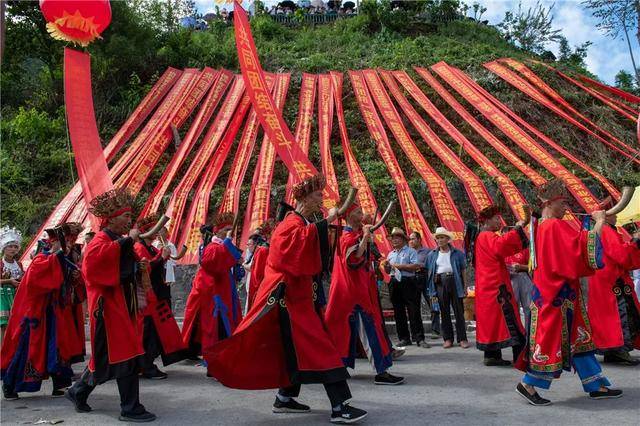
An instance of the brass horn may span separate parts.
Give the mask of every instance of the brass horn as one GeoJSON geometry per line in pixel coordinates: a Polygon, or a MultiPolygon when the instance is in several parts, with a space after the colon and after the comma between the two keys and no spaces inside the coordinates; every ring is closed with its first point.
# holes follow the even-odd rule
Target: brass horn
{"type": "Polygon", "coordinates": [[[625,209],[630,202],[634,194],[635,188],[631,186],[624,186],[622,189],[621,197],[619,201],[612,207],[606,211],[606,215],[615,215],[625,209]]]}
{"type": "Polygon", "coordinates": [[[163,215],[153,227],[148,231],[139,235],[139,238],[143,239],[148,238],[155,234],[159,232],[162,227],[169,221],[169,217],[165,215],[163,215]]]}
{"type": "Polygon", "coordinates": [[[338,210],[338,216],[343,216],[346,212],[349,207],[355,202],[356,195],[358,190],[354,187],[351,187],[349,191],[345,200],[338,210]]]}
{"type": "Polygon", "coordinates": [[[175,256],[171,256],[171,259],[175,260],[179,260],[180,259],[186,254],[187,250],[187,246],[185,245],[183,245],[179,253],[175,256]]]}
{"type": "Polygon", "coordinates": [[[391,201],[388,205],[385,211],[378,222],[374,224],[371,228],[371,232],[373,232],[382,226],[383,226],[386,221],[390,215],[395,206],[395,201],[391,201]]]}

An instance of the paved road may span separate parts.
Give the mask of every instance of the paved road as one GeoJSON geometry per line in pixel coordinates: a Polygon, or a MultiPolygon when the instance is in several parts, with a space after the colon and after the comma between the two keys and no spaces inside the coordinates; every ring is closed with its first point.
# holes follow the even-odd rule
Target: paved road
{"type": "MultiPolygon", "coordinates": [[[[544,394],[555,403],[548,407],[533,407],[528,405],[513,391],[520,374],[511,368],[484,367],[481,363],[481,353],[474,349],[463,350],[458,347],[444,351],[439,341],[430,349],[409,347],[406,354],[392,369],[393,373],[406,376],[406,384],[394,387],[372,385],[373,376],[366,361],[358,360],[350,384],[354,398],[352,404],[370,412],[366,425],[402,425],[504,425],[529,424],[554,425],[638,425],[640,420],[640,368],[605,366],[605,372],[615,384],[625,390],[624,398],[616,400],[591,401],[582,391],[577,375],[568,372],[544,394]]],[[[245,425],[252,424],[275,425],[328,425],[329,407],[322,386],[316,385],[305,386],[299,399],[312,407],[311,414],[291,415],[275,415],[269,411],[274,398],[274,391],[240,391],[228,389],[205,376],[204,368],[185,362],[165,368],[170,375],[168,381],[141,381],[141,399],[148,409],[158,415],[157,425],[245,425]]],[[[119,410],[116,383],[110,382],[97,388],[89,402],[95,410],[89,414],[75,414],[66,398],[53,399],[48,396],[52,388],[48,381],[39,394],[24,394],[19,401],[2,401],[1,424],[32,424],[41,419],[65,421],[62,425],[95,425],[122,424],[116,420],[119,410]]]]}

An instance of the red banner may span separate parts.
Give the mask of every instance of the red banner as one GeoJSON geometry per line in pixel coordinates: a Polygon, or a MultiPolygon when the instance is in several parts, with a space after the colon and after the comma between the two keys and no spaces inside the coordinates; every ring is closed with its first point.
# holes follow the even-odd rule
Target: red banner
{"type": "MultiPolygon", "coordinates": [[[[624,156],[637,163],[640,164],[640,160],[634,158],[632,154],[636,154],[637,151],[618,139],[614,137],[598,127],[600,133],[606,135],[606,138],[602,136],[578,121],[553,103],[533,86],[515,73],[495,61],[486,63],[485,62],[484,67],[495,73],[517,89],[526,94],[541,105],[545,107],[572,124],[624,156]],[[623,147],[632,153],[631,154],[617,146],[612,141],[623,147]]],[[[597,126],[589,121],[590,125],[597,127],[597,126]]]]}
{"type": "MultiPolygon", "coordinates": [[[[241,246],[244,246],[250,235],[256,228],[267,220],[270,216],[271,187],[276,157],[276,151],[275,144],[271,142],[268,134],[265,134],[252,182],[252,191],[250,192],[241,235],[241,246]]],[[[276,107],[280,114],[284,107],[287,93],[290,81],[290,74],[280,74],[276,82],[275,93],[276,107]]]]}
{"type": "MultiPolygon", "coordinates": [[[[458,211],[446,185],[444,181],[428,163],[411,138],[403,124],[402,119],[393,105],[383,86],[382,82],[374,70],[364,70],[362,72],[371,95],[379,111],[398,143],[427,185],[436,212],[441,226],[452,232],[454,236],[452,243],[458,248],[462,248],[464,239],[464,222],[458,211]]],[[[417,114],[413,115],[409,113],[407,117],[414,125],[425,139],[437,137],[417,114]],[[425,130],[423,126],[430,131],[427,136],[425,130]],[[419,124],[416,119],[420,120],[419,124]]],[[[480,200],[486,204],[479,209],[481,209],[491,204],[491,200],[487,193],[484,198],[480,200]]],[[[478,201],[478,199],[472,199],[472,203],[478,201]]],[[[467,189],[471,188],[464,182],[467,189]]],[[[464,164],[460,166],[467,168],[464,164]]]]}
{"type": "Polygon", "coordinates": [[[267,88],[263,71],[261,67],[250,29],[246,13],[237,0],[234,3],[234,17],[235,35],[239,61],[244,80],[247,86],[247,90],[262,126],[269,138],[275,145],[276,152],[287,168],[294,176],[295,181],[299,181],[307,177],[317,174],[317,170],[301,150],[283,119],[282,114],[278,112],[273,100],[267,88]]]}
{"type": "Polygon", "coordinates": [[[233,73],[227,70],[223,70],[219,72],[217,77],[188,131],[170,162],[154,188],[152,193],[147,200],[139,216],[144,217],[156,213],[168,188],[178,172],[186,158],[196,144],[222,98],[233,78],[233,73]]]}
{"type": "Polygon", "coordinates": [[[614,95],[625,100],[625,101],[637,104],[640,104],[640,97],[634,95],[617,88],[606,85],[585,76],[580,75],[579,78],[583,81],[598,88],[614,95]]]}
{"type": "Polygon", "coordinates": [[[635,114],[637,111],[625,104],[600,93],[596,90],[586,86],[566,74],[555,68],[554,68],[543,62],[531,60],[529,62],[542,66],[557,73],[560,77],[576,86],[597,99],[604,103],[617,112],[635,122],[637,121],[635,114]]]}
{"type": "MultiPolygon", "coordinates": [[[[104,150],[104,156],[108,163],[114,157],[153,110],[179,78],[183,71],[172,68],[168,68],[162,76],[155,84],[140,104],[128,118],[119,131],[112,138],[104,150]]],[[[30,255],[33,251],[38,239],[43,234],[44,230],[64,221],[68,218],[74,208],[82,199],[82,188],[80,182],[77,182],[58,205],[42,225],[35,237],[26,248],[21,260],[26,267],[30,261],[30,255]]]]}
{"type": "Polygon", "coordinates": [[[401,107],[405,114],[421,134],[425,140],[433,139],[440,144],[444,143],[435,136],[429,137],[432,131],[403,95],[394,80],[393,75],[415,100],[431,117],[441,127],[486,171],[488,175],[495,179],[508,204],[517,219],[524,219],[524,212],[521,206],[528,204],[513,182],[505,175],[450,122],[425,95],[405,71],[392,72],[381,71],[382,76],[394,97],[401,107]]]}
{"type": "Polygon", "coordinates": [[[179,184],[174,190],[167,209],[167,214],[171,219],[168,225],[171,241],[177,241],[181,222],[189,193],[193,187],[203,170],[211,159],[214,152],[222,139],[226,129],[244,93],[244,84],[243,80],[240,76],[236,76],[232,86],[226,97],[224,102],[204,137],[202,142],[192,161],[179,184]]]}
{"type": "MultiPolygon", "coordinates": [[[[377,216],[375,220],[379,219],[381,215],[378,211],[378,207],[372,191],[351,149],[347,128],[344,116],[344,110],[342,102],[342,95],[343,77],[341,73],[335,72],[331,72],[333,87],[333,96],[344,156],[347,169],[351,183],[358,191],[357,195],[359,204],[365,214],[373,216],[378,212],[377,216]]],[[[393,249],[388,239],[388,234],[385,226],[381,226],[374,234],[376,245],[384,256],[393,249]]]]}
{"type": "MultiPolygon", "coordinates": [[[[91,200],[97,196],[114,188],[110,178],[106,161],[103,152],[96,124],[93,104],[91,80],[91,58],[89,54],[66,48],[64,48],[64,86],[66,114],[69,133],[74,155],[76,167],[85,200],[91,200]]],[[[94,229],[99,229],[99,219],[91,214],[91,219],[94,229]]]]}
{"type": "Polygon", "coordinates": [[[331,77],[327,74],[323,74],[318,77],[318,123],[319,147],[321,159],[322,169],[327,181],[327,187],[324,192],[323,199],[323,205],[325,209],[329,209],[338,205],[339,201],[339,189],[331,154],[331,143],[330,143],[333,121],[334,108],[331,77]]]}
{"type": "Polygon", "coordinates": [[[580,167],[600,182],[603,186],[616,200],[620,198],[620,192],[602,175],[594,170],[589,166],[578,159],[561,146],[538,130],[516,114],[490,94],[461,71],[451,67],[449,67],[458,77],[485,99],[525,129],[551,147],[556,151],[580,167]]]}
{"type": "Polygon", "coordinates": [[[561,164],[557,159],[540,145],[496,106],[475,90],[475,86],[471,86],[467,80],[463,80],[453,68],[442,62],[431,67],[434,71],[490,121],[523,150],[527,152],[552,174],[563,181],[569,190],[584,209],[588,212],[598,209],[598,201],[581,181],[561,164]]]}
{"type": "Polygon", "coordinates": [[[234,116],[228,128],[222,141],[218,146],[201,179],[197,188],[184,224],[179,246],[186,245],[187,249],[186,253],[179,262],[182,264],[198,264],[198,248],[201,241],[201,234],[199,230],[200,226],[207,222],[207,217],[212,190],[226,161],[232,146],[246,116],[251,104],[249,97],[245,94],[237,108],[234,116]]]}
{"type": "MultiPolygon", "coordinates": [[[[317,75],[304,73],[303,74],[300,93],[298,117],[296,123],[296,127],[295,140],[303,153],[308,156],[311,132],[311,126],[313,118],[313,109],[316,92],[316,85],[317,75]]],[[[294,181],[294,176],[289,173],[286,189],[285,202],[291,205],[295,204],[292,193],[292,188],[294,181]]]]}
{"type": "Polygon", "coordinates": [[[425,244],[429,247],[435,247],[435,241],[418,206],[396,159],[379,116],[378,115],[366,85],[362,72],[356,71],[348,71],[360,110],[371,136],[376,142],[377,148],[395,184],[407,232],[419,231],[424,238],[425,244]]]}

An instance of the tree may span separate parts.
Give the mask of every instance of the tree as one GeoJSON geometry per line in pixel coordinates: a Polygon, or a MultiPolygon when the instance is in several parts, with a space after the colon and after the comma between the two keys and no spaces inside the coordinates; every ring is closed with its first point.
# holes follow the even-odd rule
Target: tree
{"type": "Polygon", "coordinates": [[[515,13],[511,11],[506,12],[504,20],[497,26],[507,40],[515,44],[525,50],[536,53],[542,53],[547,42],[558,42],[560,39],[560,30],[556,30],[552,29],[553,18],[552,14],[553,4],[547,9],[538,0],[533,8],[530,7],[526,12],[523,10],[521,1],[518,5],[518,9],[515,13]]]}
{"type": "Polygon", "coordinates": [[[632,75],[628,72],[624,70],[620,70],[615,77],[615,87],[619,88],[624,91],[636,94],[637,90],[634,83],[634,79],[632,75]]]}
{"type": "Polygon", "coordinates": [[[629,31],[635,27],[638,44],[640,45],[640,0],[585,0],[581,3],[593,12],[591,14],[599,20],[597,27],[607,35],[614,39],[625,37],[626,40],[632,65],[635,72],[636,84],[640,86],[640,73],[637,68],[629,35],[629,31]]]}
{"type": "Polygon", "coordinates": [[[592,42],[588,41],[580,45],[576,46],[572,49],[566,37],[561,36],[559,40],[559,54],[558,61],[563,62],[578,68],[586,68],[585,60],[588,53],[588,49],[592,42]]]}

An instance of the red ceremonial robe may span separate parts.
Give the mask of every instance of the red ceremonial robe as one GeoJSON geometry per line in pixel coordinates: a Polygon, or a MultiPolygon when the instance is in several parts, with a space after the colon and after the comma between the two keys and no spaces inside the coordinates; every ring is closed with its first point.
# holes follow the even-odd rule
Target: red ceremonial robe
{"type": "Polygon", "coordinates": [[[604,254],[604,268],[600,269],[589,279],[588,294],[588,311],[593,331],[593,337],[597,348],[602,351],[615,350],[627,350],[640,349],[640,306],[629,271],[640,268],[640,239],[625,243],[621,234],[613,227],[609,225],[604,225],[601,236],[604,254]]]}
{"type": "Polygon", "coordinates": [[[579,278],[592,275],[601,265],[601,249],[599,237],[592,231],[576,231],[568,222],[561,219],[549,218],[541,221],[535,232],[535,249],[537,266],[533,274],[533,284],[531,311],[531,322],[529,334],[528,349],[523,350],[517,367],[524,371],[551,373],[557,377],[563,369],[570,372],[572,355],[595,351],[591,328],[585,307],[579,278]]]}
{"type": "Polygon", "coordinates": [[[493,232],[487,231],[480,232],[476,240],[474,257],[476,282],[475,287],[476,343],[478,349],[484,351],[493,351],[512,346],[524,345],[525,341],[524,332],[505,259],[523,250],[528,244],[528,239],[522,228],[517,228],[500,236],[493,232]]]}
{"type": "Polygon", "coordinates": [[[241,389],[266,389],[286,387],[292,384],[317,383],[331,383],[345,379],[349,376],[330,337],[325,329],[318,304],[318,291],[322,291],[314,277],[322,272],[322,254],[328,255],[328,226],[325,220],[315,223],[308,223],[301,215],[291,212],[277,226],[272,235],[265,274],[253,306],[236,330],[232,337],[220,342],[207,354],[208,372],[226,386],[241,389]]]}
{"type": "Polygon", "coordinates": [[[338,248],[335,254],[328,303],[325,314],[325,321],[328,331],[345,366],[354,368],[358,349],[357,344],[360,338],[359,333],[359,327],[363,327],[366,338],[366,350],[370,352],[370,358],[377,373],[384,373],[392,364],[392,347],[385,332],[376,281],[376,274],[373,264],[374,259],[369,249],[361,257],[357,257],[356,253],[362,237],[362,231],[356,232],[347,227],[341,235],[338,248]]]}
{"type": "Polygon", "coordinates": [[[193,286],[186,303],[182,337],[184,344],[188,346],[191,353],[196,354],[203,353],[217,342],[231,335],[242,318],[239,299],[237,294],[236,283],[232,270],[240,258],[242,253],[236,248],[231,239],[227,238],[223,240],[214,237],[212,241],[203,250],[199,268],[193,282],[193,286]]]}
{"type": "Polygon", "coordinates": [[[74,363],[83,361],[86,353],[85,345],[84,316],[82,304],[86,298],[86,291],[83,278],[80,276],[76,279],[69,277],[65,280],[65,284],[55,296],[53,305],[56,318],[56,322],[58,349],[62,358],[67,359],[74,363]]]}
{"type": "Polygon", "coordinates": [[[146,292],[146,306],[138,317],[138,330],[141,338],[147,361],[147,365],[152,364],[156,357],[160,355],[164,366],[186,359],[189,355],[183,342],[180,329],[174,317],[170,306],[167,300],[159,299],[154,289],[160,286],[166,286],[164,279],[165,274],[164,261],[160,250],[141,242],[136,242],[133,247],[138,258],[149,260],[151,271],[147,272],[153,287],[146,292]]]}
{"type": "Polygon", "coordinates": [[[70,266],[65,259],[63,253],[60,251],[54,254],[41,253],[34,257],[22,280],[17,292],[1,350],[1,367],[3,384],[17,392],[35,392],[39,390],[43,380],[52,375],[56,376],[58,387],[70,386],[73,373],[70,368],[70,360],[68,352],[59,346],[59,341],[66,336],[58,334],[57,320],[54,310],[54,298],[68,276],[70,266]]]}
{"type": "Polygon", "coordinates": [[[247,311],[251,309],[255,300],[255,297],[259,290],[262,281],[264,277],[267,261],[269,250],[269,245],[261,245],[256,247],[252,258],[249,282],[249,290],[247,304],[247,311]]]}
{"type": "Polygon", "coordinates": [[[84,254],[82,268],[87,290],[91,337],[91,357],[88,367],[93,374],[93,382],[98,384],[110,379],[132,375],[138,370],[141,361],[140,357],[144,352],[137,329],[137,317],[136,278],[135,265],[137,260],[133,248],[133,240],[129,237],[122,237],[107,230],[99,231],[88,245],[84,254]]]}

